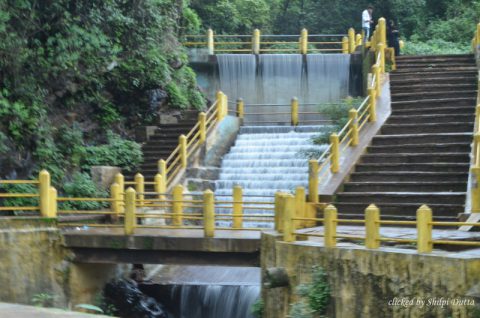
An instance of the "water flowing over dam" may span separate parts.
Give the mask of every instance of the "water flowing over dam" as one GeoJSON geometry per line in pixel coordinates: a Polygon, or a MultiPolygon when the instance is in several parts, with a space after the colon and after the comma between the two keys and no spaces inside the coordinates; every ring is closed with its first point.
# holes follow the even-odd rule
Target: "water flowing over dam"
{"type": "Polygon", "coordinates": [[[298,54],[263,54],[258,56],[250,54],[218,54],[219,80],[218,88],[228,95],[230,101],[242,97],[247,104],[264,104],[289,103],[292,97],[296,97],[303,103],[317,104],[327,102],[336,101],[347,96],[349,92],[350,54],[310,54],[305,56],[298,54]]]}

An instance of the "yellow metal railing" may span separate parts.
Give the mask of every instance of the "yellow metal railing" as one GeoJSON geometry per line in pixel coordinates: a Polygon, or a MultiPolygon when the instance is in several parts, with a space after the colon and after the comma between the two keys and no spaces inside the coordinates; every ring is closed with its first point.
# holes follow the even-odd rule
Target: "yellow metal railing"
{"type": "Polygon", "coordinates": [[[362,45],[362,34],[355,34],[355,30],[350,28],[347,35],[341,34],[309,34],[307,29],[302,29],[299,35],[262,35],[260,30],[255,29],[251,35],[217,35],[211,29],[207,30],[207,34],[203,35],[185,35],[187,40],[182,44],[187,47],[206,48],[209,55],[220,53],[250,53],[254,54],[271,53],[297,53],[301,54],[316,53],[342,53],[346,54],[354,52],[357,46],[362,45]]]}
{"type": "MultiPolygon", "coordinates": [[[[473,213],[480,213],[480,78],[477,85],[477,94],[475,114],[474,127],[474,134],[472,152],[472,161],[470,169],[471,175],[473,180],[470,193],[471,211],[473,213]]],[[[474,36],[472,40],[472,47],[475,55],[477,49],[480,44],[480,23],[479,23],[475,32],[474,36]]]]}
{"type": "Polygon", "coordinates": [[[309,161],[309,202],[318,203],[318,187],[323,178],[329,173],[335,174],[340,171],[340,159],[344,151],[349,147],[354,147],[358,144],[360,132],[365,129],[367,122],[376,122],[376,98],[381,95],[381,82],[382,74],[385,73],[385,43],[380,41],[385,39],[385,19],[381,18],[371,40],[370,45],[375,45],[374,56],[375,54],[375,63],[372,67],[371,72],[371,82],[368,87],[368,95],[360,105],[358,109],[351,109],[349,112],[349,120],[341,130],[337,133],[333,133],[330,137],[330,144],[320,156],[318,159],[313,159],[309,161]]]}

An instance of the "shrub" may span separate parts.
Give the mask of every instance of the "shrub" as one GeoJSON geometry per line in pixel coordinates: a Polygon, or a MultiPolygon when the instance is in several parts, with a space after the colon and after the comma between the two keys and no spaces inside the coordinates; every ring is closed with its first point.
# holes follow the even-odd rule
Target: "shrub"
{"type": "Polygon", "coordinates": [[[469,52],[470,48],[469,44],[465,43],[464,44],[460,43],[448,42],[444,40],[439,39],[429,40],[425,42],[417,41],[415,38],[411,41],[406,41],[404,47],[401,52],[401,54],[408,55],[420,55],[443,54],[460,54],[469,52]]]}
{"type": "Polygon", "coordinates": [[[300,297],[299,301],[291,305],[290,312],[290,317],[301,318],[323,317],[326,313],[330,298],[330,287],[327,280],[327,275],[321,267],[315,266],[312,269],[312,279],[311,283],[299,285],[296,290],[297,295],[300,297]]]}
{"type": "MultiPolygon", "coordinates": [[[[69,197],[92,198],[104,198],[108,196],[107,192],[98,188],[91,178],[87,173],[81,173],[77,172],[72,176],[72,180],[64,184],[64,188],[65,196],[69,197]]],[[[90,210],[99,209],[103,207],[107,207],[109,205],[103,202],[87,201],[66,201],[61,204],[61,209],[73,210],[71,209],[90,210]]]]}
{"type": "Polygon", "coordinates": [[[251,311],[254,317],[258,318],[262,318],[264,314],[264,302],[260,299],[258,299],[252,306],[251,311]]]}

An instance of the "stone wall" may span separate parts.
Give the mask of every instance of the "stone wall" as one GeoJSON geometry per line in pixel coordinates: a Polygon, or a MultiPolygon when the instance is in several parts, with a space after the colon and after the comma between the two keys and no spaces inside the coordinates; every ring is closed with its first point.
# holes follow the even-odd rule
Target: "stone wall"
{"type": "Polygon", "coordinates": [[[331,300],[328,317],[356,318],[363,317],[375,318],[394,317],[474,317],[475,306],[461,305],[451,305],[452,300],[457,299],[472,301],[480,305],[480,276],[480,258],[465,253],[449,253],[435,250],[432,254],[419,255],[413,249],[385,248],[374,250],[367,250],[361,246],[348,246],[329,249],[306,242],[288,243],[277,241],[273,234],[264,234],[262,240],[262,254],[261,258],[262,274],[267,267],[284,267],[289,274],[290,286],[263,290],[262,294],[265,304],[266,318],[286,317],[290,304],[296,300],[295,289],[298,285],[311,281],[312,266],[318,265],[326,269],[331,290],[331,300]],[[417,298],[426,302],[424,306],[405,304],[391,305],[395,301],[399,302],[407,300],[417,302],[417,298]],[[451,300],[448,306],[432,305],[428,307],[428,302],[442,302],[442,300],[451,300]]]}
{"type": "Polygon", "coordinates": [[[105,283],[112,278],[122,276],[128,269],[128,265],[104,264],[84,264],[72,262],[73,256],[69,250],[63,247],[61,234],[56,225],[55,220],[42,218],[27,218],[14,217],[1,219],[0,228],[0,301],[24,304],[32,304],[32,299],[35,295],[46,294],[54,296],[54,306],[61,308],[71,308],[75,305],[81,303],[94,304],[96,295],[102,290],[105,283]]]}

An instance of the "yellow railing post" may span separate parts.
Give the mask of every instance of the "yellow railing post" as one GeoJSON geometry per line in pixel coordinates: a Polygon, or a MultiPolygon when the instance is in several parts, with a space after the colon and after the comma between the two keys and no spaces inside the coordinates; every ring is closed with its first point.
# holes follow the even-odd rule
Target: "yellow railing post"
{"type": "Polygon", "coordinates": [[[240,99],[237,99],[236,108],[238,118],[243,119],[244,117],[244,102],[242,98],[238,98],[240,99]]]}
{"type": "Polygon", "coordinates": [[[214,34],[212,29],[208,29],[207,34],[207,44],[208,54],[210,55],[214,55],[214,34]]]}
{"type": "Polygon", "coordinates": [[[342,53],[344,54],[348,54],[349,48],[348,37],[344,36],[342,39],[342,53]]]}
{"type": "Polygon", "coordinates": [[[134,232],[136,225],[136,201],[135,203],[136,198],[136,194],[134,189],[130,187],[125,191],[125,208],[124,227],[124,231],[126,235],[132,235],[134,232]]]}
{"type": "Polygon", "coordinates": [[[144,205],[144,197],[145,199],[144,191],[145,193],[144,184],[144,178],[142,174],[138,173],[137,173],[134,178],[135,184],[135,188],[138,198],[138,206],[143,207],[144,205]]]}
{"type": "Polygon", "coordinates": [[[350,125],[351,133],[350,137],[351,139],[351,146],[357,146],[359,142],[358,122],[358,113],[356,109],[351,109],[349,112],[350,125]]]}
{"type": "Polygon", "coordinates": [[[385,18],[380,18],[378,21],[379,39],[380,37],[379,42],[382,43],[386,46],[387,42],[386,35],[386,22],[385,18]]]}
{"type": "Polygon", "coordinates": [[[331,147],[331,160],[330,169],[333,174],[338,173],[339,170],[340,160],[339,137],[336,133],[332,133],[330,137],[331,147]]]}
{"type": "Polygon", "coordinates": [[[242,228],[243,220],[243,194],[242,187],[237,185],[233,187],[233,228],[238,229],[242,228]]]}
{"type": "Polygon", "coordinates": [[[187,140],[186,136],[182,134],[182,135],[179,136],[179,141],[180,151],[179,150],[180,157],[180,161],[182,169],[187,167],[187,140]]]}
{"type": "Polygon", "coordinates": [[[380,217],[380,211],[378,207],[372,204],[366,208],[365,213],[365,229],[366,233],[365,242],[365,247],[371,249],[376,249],[380,247],[380,223],[379,225],[380,217]]]}
{"type": "Polygon", "coordinates": [[[362,40],[363,42],[362,35],[363,34],[356,34],[356,45],[357,47],[362,45],[362,40]]]}
{"type": "Polygon", "coordinates": [[[224,101],[225,97],[226,97],[224,93],[220,91],[219,90],[216,94],[217,110],[217,121],[221,121],[224,117],[224,112],[225,114],[224,107],[225,103],[224,101]]]}
{"type": "Polygon", "coordinates": [[[50,196],[51,178],[49,172],[45,170],[41,170],[39,174],[39,202],[40,216],[48,218],[50,214],[49,211],[51,202],[50,200],[50,196]]]}
{"type": "Polygon", "coordinates": [[[50,199],[49,218],[57,218],[57,212],[58,208],[57,203],[57,190],[52,185],[50,188],[50,194],[49,192],[50,199]]]}
{"type": "Polygon", "coordinates": [[[282,192],[280,192],[278,198],[278,209],[274,210],[279,213],[277,215],[276,213],[277,230],[280,234],[284,232],[285,212],[285,202],[286,204],[285,197],[289,194],[282,192]]]}
{"type": "Polygon", "coordinates": [[[380,55],[380,73],[385,73],[385,45],[384,43],[380,43],[377,45],[377,49],[380,55]]]}
{"type": "Polygon", "coordinates": [[[280,219],[281,219],[280,215],[282,212],[283,207],[282,206],[282,199],[281,201],[282,192],[277,191],[275,194],[274,199],[274,229],[279,232],[280,232],[280,219]]]}
{"type": "Polygon", "coordinates": [[[183,186],[181,185],[177,185],[173,188],[172,195],[172,210],[173,218],[172,222],[174,226],[176,226],[180,227],[183,223],[183,186]]]}
{"type": "Polygon", "coordinates": [[[114,182],[110,187],[110,198],[112,199],[110,207],[111,208],[111,212],[115,213],[112,217],[117,218],[119,217],[120,209],[120,187],[118,183],[114,182]]]}
{"type": "Polygon", "coordinates": [[[349,49],[349,53],[352,54],[355,50],[355,30],[352,28],[351,27],[348,31],[348,37],[349,49]]]}
{"type": "Polygon", "coordinates": [[[397,70],[396,59],[395,53],[395,49],[393,48],[389,48],[390,52],[391,66],[391,70],[393,71],[397,70]]]}
{"type": "Polygon", "coordinates": [[[337,215],[337,210],[333,205],[329,205],[325,208],[324,213],[324,241],[325,247],[335,247],[336,245],[336,239],[337,215]]]}
{"type": "Polygon", "coordinates": [[[158,162],[158,171],[162,177],[165,184],[165,189],[166,189],[168,182],[167,175],[167,171],[166,162],[164,159],[160,159],[158,162]]]}
{"type": "MultiPolygon", "coordinates": [[[[295,216],[298,217],[303,218],[307,217],[306,208],[306,201],[305,188],[300,186],[296,188],[295,193],[295,216]]],[[[306,227],[307,221],[301,220],[303,221],[295,221],[294,224],[295,228],[299,228],[306,227]]]]}
{"type": "Polygon", "coordinates": [[[313,159],[309,160],[309,188],[308,201],[312,203],[318,203],[319,201],[318,193],[319,177],[319,164],[317,160],[313,159]]]}
{"type": "Polygon", "coordinates": [[[166,187],[163,176],[159,173],[157,173],[154,178],[154,188],[156,193],[159,193],[158,198],[160,200],[165,200],[166,187]]]}
{"type": "MultiPolygon", "coordinates": [[[[472,167],[471,170],[473,182],[471,189],[471,212],[474,213],[480,213],[480,166],[475,165],[477,166],[472,167]]],[[[475,141],[476,146],[475,148],[476,150],[480,146],[476,140],[475,141]]]]}
{"type": "Polygon", "coordinates": [[[206,140],[206,115],[204,112],[200,112],[198,116],[199,126],[199,133],[200,131],[199,137],[200,143],[203,144],[206,140]]]}
{"type": "Polygon", "coordinates": [[[285,242],[291,242],[295,241],[295,227],[293,218],[295,214],[295,200],[294,196],[290,194],[283,195],[284,204],[283,209],[284,207],[283,214],[283,237],[285,242]]]}
{"type": "Polygon", "coordinates": [[[480,44],[480,23],[477,24],[476,35],[476,47],[474,49],[475,51],[476,49],[480,44]]]}
{"type": "Polygon", "coordinates": [[[372,71],[374,75],[375,73],[376,80],[374,84],[375,84],[375,87],[376,97],[380,97],[381,95],[381,70],[380,72],[381,67],[376,65],[375,65],[372,67],[372,71]]]}
{"type": "Polygon", "coordinates": [[[204,229],[204,233],[205,237],[214,237],[215,225],[215,214],[214,199],[214,195],[212,191],[210,190],[206,190],[205,192],[204,190],[203,201],[203,211],[204,229]]]}
{"type": "Polygon", "coordinates": [[[260,54],[260,30],[256,29],[255,29],[253,34],[252,41],[252,53],[255,54],[260,54]]]}
{"type": "Polygon", "coordinates": [[[422,205],[417,211],[416,215],[417,219],[417,249],[418,253],[427,253],[431,252],[433,248],[432,237],[432,210],[426,205],[422,205]]]}
{"type": "Polygon", "coordinates": [[[298,113],[299,107],[298,99],[295,97],[293,97],[291,101],[291,123],[293,126],[297,126],[299,121],[299,117],[298,113]]]}
{"type": "Polygon", "coordinates": [[[307,54],[308,52],[308,32],[306,28],[302,29],[300,39],[300,54],[307,54]]]}
{"type": "MultiPolygon", "coordinates": [[[[114,183],[117,183],[119,187],[118,194],[119,192],[119,199],[123,201],[125,200],[125,194],[124,196],[125,189],[124,178],[123,174],[119,173],[117,173],[114,178],[114,183]]],[[[118,207],[119,211],[117,212],[122,213],[123,213],[125,209],[124,205],[123,205],[119,203],[118,207]]]]}
{"type": "Polygon", "coordinates": [[[368,89],[369,95],[369,106],[368,104],[369,110],[369,121],[372,122],[376,122],[376,92],[374,88],[370,88],[368,89]]]}

